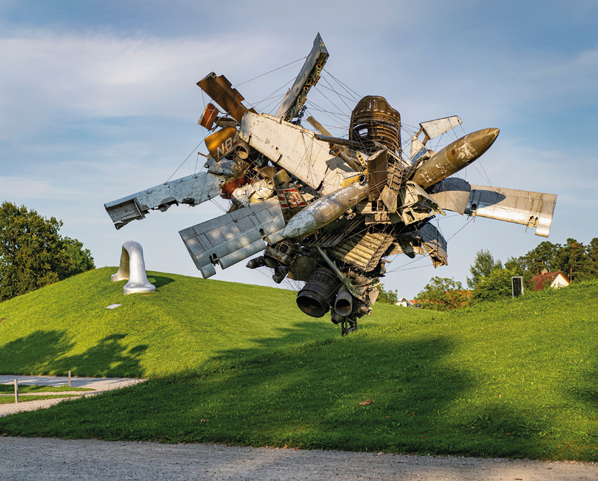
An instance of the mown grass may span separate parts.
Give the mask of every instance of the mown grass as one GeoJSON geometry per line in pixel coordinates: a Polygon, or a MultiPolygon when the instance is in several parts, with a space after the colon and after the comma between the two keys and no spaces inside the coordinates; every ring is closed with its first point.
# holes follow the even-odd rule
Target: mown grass
{"type": "MultiPolygon", "coordinates": [[[[62,386],[31,385],[18,384],[18,389],[19,393],[26,393],[49,392],[64,392],[87,391],[95,391],[91,388],[71,387],[66,385],[62,386]]],[[[14,384],[0,384],[0,394],[13,393],[14,391],[14,384]]]]}
{"type": "Polygon", "coordinates": [[[256,340],[245,347],[233,346],[216,350],[198,369],[151,380],[141,385],[31,413],[24,413],[0,419],[0,431],[13,435],[179,442],[221,442],[229,444],[283,446],[302,448],[522,457],[595,461],[597,424],[596,323],[598,316],[598,283],[594,282],[451,313],[432,313],[380,305],[378,321],[345,339],[338,336],[296,342],[294,330],[281,331],[278,340],[256,340]],[[358,404],[369,399],[370,405],[358,404]]]}
{"type": "MultiPolygon", "coordinates": [[[[33,395],[19,396],[19,404],[26,402],[44,400],[58,398],[62,398],[75,397],[78,395],[70,394],[64,394],[62,395],[33,395]]],[[[14,404],[15,400],[13,396],[0,396],[0,404],[14,404]]]]}
{"type": "MultiPolygon", "coordinates": [[[[109,276],[118,268],[107,267],[82,274],[31,293],[0,303],[0,374],[41,374],[66,375],[69,370],[76,376],[112,377],[142,377],[162,375],[198,368],[216,356],[234,356],[238,352],[252,349],[263,352],[312,340],[340,337],[340,330],[327,319],[315,319],[305,316],[296,306],[295,295],[292,291],[153,272],[148,272],[149,280],[158,287],[155,293],[123,296],[124,281],[112,283],[109,276]],[[117,309],[106,309],[110,304],[122,304],[117,309]]],[[[362,328],[367,329],[385,320],[385,313],[393,311],[394,306],[383,306],[364,322],[362,328]]],[[[421,312],[409,314],[416,318],[427,315],[421,312]]]]}

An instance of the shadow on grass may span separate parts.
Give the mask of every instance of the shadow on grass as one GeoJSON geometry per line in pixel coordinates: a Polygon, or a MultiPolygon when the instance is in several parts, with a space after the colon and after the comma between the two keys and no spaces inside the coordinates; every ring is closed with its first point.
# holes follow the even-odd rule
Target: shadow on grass
{"type": "Polygon", "coordinates": [[[157,275],[151,275],[149,272],[147,275],[149,282],[154,285],[157,289],[161,287],[169,284],[175,282],[174,279],[168,277],[157,275]]]}
{"type": "MultiPolygon", "coordinates": [[[[450,357],[457,347],[451,339],[438,335],[406,340],[391,330],[297,344],[294,340],[296,333],[314,326],[306,321],[284,330],[288,348],[280,349],[280,338],[256,339],[252,348],[221,351],[213,359],[214,363],[199,372],[169,376],[96,398],[91,398],[0,421],[0,429],[13,435],[160,441],[167,442],[216,442],[243,445],[261,445],[376,452],[380,451],[545,458],[591,459],[591,446],[581,446],[576,438],[570,438],[571,451],[562,451],[550,433],[560,428],[540,413],[525,410],[535,405],[498,404],[484,395],[484,380],[450,357]],[[85,423],[72,423],[72,418],[85,419],[85,423]]],[[[122,337],[115,337],[97,345],[98,351],[118,348],[122,337]]],[[[91,351],[81,361],[93,359],[91,351]]],[[[123,350],[115,359],[126,356],[123,350]]]]}
{"type": "MultiPolygon", "coordinates": [[[[247,445],[271,445],[366,451],[378,451],[443,452],[449,444],[459,453],[458,440],[447,438],[446,426],[455,424],[447,410],[454,396],[475,388],[467,371],[448,368],[445,357],[455,349],[453,343],[442,336],[419,340],[404,340],[395,335],[391,337],[365,335],[347,339],[337,338],[317,341],[264,353],[274,339],[256,339],[257,347],[220,352],[211,370],[156,379],[117,394],[56,407],[48,411],[28,414],[26,423],[21,420],[12,427],[0,419],[0,426],[12,434],[80,437],[177,442],[218,442],[247,445]],[[76,426],[69,422],[73,417],[85,419],[85,425],[76,426]],[[438,431],[440,426],[441,441],[429,433],[438,431]],[[233,356],[238,360],[222,362],[233,356]],[[55,423],[47,422],[49,415],[55,423]]],[[[286,337],[296,335],[296,329],[289,329],[286,337]]],[[[306,328],[310,323],[301,323],[299,328],[306,328]]]]}
{"type": "Polygon", "coordinates": [[[265,354],[271,354],[280,350],[297,347],[316,341],[324,342],[329,341],[340,340],[341,336],[340,327],[333,324],[329,321],[316,320],[310,321],[295,322],[288,327],[280,327],[276,328],[276,335],[268,337],[250,339],[253,346],[249,348],[245,347],[232,348],[224,350],[218,351],[212,357],[212,361],[219,361],[235,359],[253,358],[265,354]]]}
{"type": "Polygon", "coordinates": [[[29,335],[12,341],[0,348],[0,372],[7,374],[24,374],[28,375],[41,374],[66,375],[69,370],[76,376],[107,377],[143,377],[143,371],[139,361],[149,346],[145,345],[129,347],[124,344],[125,334],[114,334],[101,339],[98,343],[79,354],[67,355],[75,347],[75,343],[71,341],[66,331],[55,330],[49,331],[39,330],[29,335]]]}
{"type": "Polygon", "coordinates": [[[585,369],[580,369],[577,375],[576,382],[571,384],[570,386],[563,390],[565,395],[575,403],[580,404],[589,409],[595,410],[598,403],[598,373],[596,367],[596,363],[592,361],[592,364],[586,365],[585,369]]]}

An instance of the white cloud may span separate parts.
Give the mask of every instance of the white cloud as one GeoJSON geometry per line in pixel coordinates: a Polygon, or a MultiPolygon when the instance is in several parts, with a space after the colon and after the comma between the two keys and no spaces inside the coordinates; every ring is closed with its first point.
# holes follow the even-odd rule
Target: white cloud
{"type": "Polygon", "coordinates": [[[210,41],[191,38],[155,38],[151,37],[125,38],[98,34],[90,35],[60,34],[42,31],[31,31],[0,40],[0,49],[3,53],[0,89],[0,105],[4,113],[0,118],[0,139],[14,139],[16,135],[31,134],[51,128],[56,117],[89,118],[132,116],[155,116],[182,117],[201,109],[201,91],[194,84],[209,72],[205,71],[206,65],[215,70],[234,64],[237,75],[250,65],[253,55],[265,48],[265,38],[257,36],[244,40],[243,49],[228,37],[210,41]]]}
{"type": "Polygon", "coordinates": [[[55,194],[55,189],[51,182],[42,180],[38,180],[22,177],[0,176],[0,202],[7,201],[15,201],[19,203],[26,199],[44,199],[49,198],[55,194]]]}

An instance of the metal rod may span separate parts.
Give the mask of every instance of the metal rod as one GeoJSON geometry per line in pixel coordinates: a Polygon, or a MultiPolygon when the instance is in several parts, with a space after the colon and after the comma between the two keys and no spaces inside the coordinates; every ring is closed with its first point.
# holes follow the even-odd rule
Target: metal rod
{"type": "Polygon", "coordinates": [[[18,381],[16,378],[14,381],[15,403],[18,403],[18,381]]]}
{"type": "Polygon", "coordinates": [[[71,371],[68,371],[68,387],[71,387],[71,371]]]}
{"type": "MultiPolygon", "coordinates": [[[[363,169],[361,165],[358,160],[351,157],[348,153],[344,147],[344,145],[337,141],[333,142],[329,142],[337,146],[336,152],[332,149],[336,156],[342,159],[350,167],[357,172],[361,172],[363,169]]],[[[331,139],[340,140],[345,140],[343,139],[337,139],[331,136],[330,132],[325,129],[317,120],[310,116],[307,121],[324,135],[318,135],[319,140],[331,139]]]]}
{"type": "Polygon", "coordinates": [[[347,146],[354,149],[364,149],[362,142],[353,141],[345,139],[322,135],[316,133],[316,138],[319,140],[334,144],[347,146]]]}
{"type": "Polygon", "coordinates": [[[341,149],[340,148],[338,152],[336,155],[340,158],[351,168],[357,172],[361,172],[363,169],[361,165],[358,161],[358,160],[353,158],[348,155],[341,149]]]}

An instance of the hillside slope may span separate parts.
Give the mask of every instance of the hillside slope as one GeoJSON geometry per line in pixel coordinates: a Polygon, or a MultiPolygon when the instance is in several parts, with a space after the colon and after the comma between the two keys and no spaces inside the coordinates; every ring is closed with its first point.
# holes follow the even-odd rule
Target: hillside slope
{"type": "Polygon", "coordinates": [[[598,319],[598,283],[594,282],[445,314],[395,308],[380,309],[379,321],[345,338],[335,336],[297,343],[297,333],[290,327],[274,342],[220,350],[217,357],[197,371],[159,378],[131,388],[99,397],[66,403],[44,411],[26,413],[0,419],[0,431],[13,435],[183,442],[216,442],[309,448],[519,457],[594,461],[597,453],[596,326],[598,319]]]}
{"type": "MultiPolygon", "coordinates": [[[[77,376],[111,376],[140,377],[162,375],[201,367],[208,361],[215,363],[241,355],[253,354],[302,343],[310,340],[340,337],[340,329],[332,324],[328,318],[316,319],[304,315],[296,305],[293,291],[152,272],[148,272],[148,279],[158,287],[155,293],[123,296],[124,281],[113,283],[109,278],[118,268],[107,267],[88,272],[0,304],[0,374],[45,374],[64,375],[70,370],[77,376]],[[112,310],[105,307],[116,303],[122,306],[112,310]]],[[[403,317],[416,319],[429,317],[430,313],[378,304],[374,313],[359,327],[366,329],[394,318],[401,312],[403,317]]]]}

